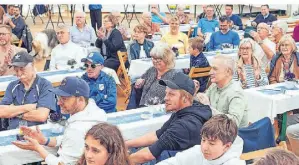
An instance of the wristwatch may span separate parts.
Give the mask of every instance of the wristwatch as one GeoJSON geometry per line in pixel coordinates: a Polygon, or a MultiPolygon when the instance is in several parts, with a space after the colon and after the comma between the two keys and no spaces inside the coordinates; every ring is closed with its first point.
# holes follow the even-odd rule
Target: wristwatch
{"type": "Polygon", "coordinates": [[[263,44],[263,40],[261,40],[259,41],[258,42],[259,45],[263,44]]]}

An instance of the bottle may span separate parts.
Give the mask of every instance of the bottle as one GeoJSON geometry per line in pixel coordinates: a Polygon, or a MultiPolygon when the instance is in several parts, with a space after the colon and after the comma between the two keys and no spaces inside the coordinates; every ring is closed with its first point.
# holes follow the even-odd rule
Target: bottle
{"type": "Polygon", "coordinates": [[[16,136],[17,140],[21,141],[25,140],[24,137],[23,131],[21,129],[22,126],[26,126],[27,128],[28,124],[27,121],[22,119],[20,119],[18,129],[19,127],[19,132],[16,136]]]}

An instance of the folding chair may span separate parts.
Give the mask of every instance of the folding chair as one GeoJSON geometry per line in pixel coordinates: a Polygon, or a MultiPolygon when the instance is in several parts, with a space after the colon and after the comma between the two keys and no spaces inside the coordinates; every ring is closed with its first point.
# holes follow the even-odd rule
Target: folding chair
{"type": "Polygon", "coordinates": [[[211,69],[211,67],[199,68],[192,67],[189,73],[189,77],[192,79],[197,78],[209,76],[209,73],[211,69]]]}
{"type": "Polygon", "coordinates": [[[13,44],[19,47],[21,47],[23,42],[21,38],[19,41],[16,41],[12,42],[13,44]]]}
{"type": "Polygon", "coordinates": [[[129,99],[131,92],[131,81],[129,76],[128,75],[127,68],[126,70],[125,64],[128,59],[128,55],[127,52],[123,52],[119,51],[117,52],[120,63],[120,65],[117,71],[117,74],[121,83],[121,84],[117,86],[121,89],[121,91],[125,96],[125,101],[126,103],[129,99]]]}

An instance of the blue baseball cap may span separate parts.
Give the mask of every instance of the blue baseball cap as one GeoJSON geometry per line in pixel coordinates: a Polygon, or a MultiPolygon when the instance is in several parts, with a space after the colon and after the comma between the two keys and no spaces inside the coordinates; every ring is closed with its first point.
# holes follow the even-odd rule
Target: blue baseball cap
{"type": "Polygon", "coordinates": [[[82,96],[88,98],[89,98],[90,89],[89,86],[86,81],[78,77],[65,77],[67,78],[63,79],[60,86],[56,88],[49,89],[49,91],[59,96],[69,97],[74,96],[78,96],[76,97],[82,96]]]}
{"type": "Polygon", "coordinates": [[[104,59],[102,55],[98,52],[92,52],[85,58],[81,59],[81,62],[84,62],[89,61],[93,63],[94,64],[99,64],[103,65],[104,63],[104,59]]]}

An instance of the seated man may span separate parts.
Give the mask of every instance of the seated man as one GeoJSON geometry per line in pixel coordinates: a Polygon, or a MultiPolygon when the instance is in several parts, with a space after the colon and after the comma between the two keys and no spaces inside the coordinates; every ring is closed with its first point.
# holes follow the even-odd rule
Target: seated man
{"type": "Polygon", "coordinates": [[[13,17],[10,21],[9,19],[9,25],[10,25],[12,29],[12,33],[14,34],[12,39],[14,40],[12,41],[19,41],[17,40],[21,39],[23,30],[24,30],[26,24],[24,19],[23,18],[20,14],[20,10],[19,6],[14,6],[14,19],[13,17]]]}
{"type": "Polygon", "coordinates": [[[177,10],[176,16],[179,18],[180,24],[189,24],[189,18],[188,14],[185,14],[184,11],[184,6],[179,6],[178,5],[177,10]]]}
{"type": "Polygon", "coordinates": [[[228,48],[238,48],[239,42],[240,44],[240,39],[238,33],[229,29],[229,25],[231,21],[229,17],[225,16],[221,16],[219,20],[220,24],[220,31],[214,32],[211,36],[210,41],[208,45],[208,50],[210,51],[214,51],[218,49],[223,50],[221,49],[228,48]]]}
{"type": "Polygon", "coordinates": [[[68,124],[65,128],[64,132],[62,136],[54,137],[45,137],[38,127],[34,129],[26,127],[20,127],[26,137],[26,141],[18,141],[12,143],[22,149],[31,150],[37,152],[44,161],[49,165],[76,165],[78,162],[84,151],[85,141],[85,136],[87,131],[93,126],[101,122],[107,121],[107,117],[105,112],[102,109],[98,108],[93,99],[89,99],[89,87],[87,83],[80,78],[76,77],[66,77],[61,83],[60,87],[50,90],[58,96],[58,104],[61,108],[61,112],[64,114],[71,114],[71,115],[67,122],[68,124]],[[52,154],[47,151],[43,146],[53,147],[59,148],[57,154],[52,154]]]}
{"type": "Polygon", "coordinates": [[[162,36],[162,37],[161,41],[167,43],[171,48],[175,47],[178,49],[178,53],[181,54],[185,54],[187,53],[188,45],[188,37],[186,34],[179,31],[180,24],[179,22],[179,18],[175,16],[169,20],[170,30],[170,32],[169,32],[162,36]]]}
{"type": "Polygon", "coordinates": [[[152,41],[145,39],[145,37],[147,34],[147,29],[145,26],[141,25],[137,25],[134,29],[134,34],[133,36],[134,40],[129,46],[127,49],[128,51],[128,59],[130,63],[131,61],[132,60],[146,58],[150,58],[150,52],[153,47],[154,47],[154,43],[152,41]]]}
{"type": "Polygon", "coordinates": [[[243,89],[239,83],[232,79],[234,72],[234,60],[230,57],[222,55],[217,55],[213,60],[211,65],[210,78],[213,84],[207,89],[206,94],[200,93],[197,94],[197,100],[203,104],[208,105],[211,107],[213,115],[220,114],[226,114],[227,116],[235,121],[238,127],[244,127],[248,126],[248,119],[247,110],[248,112],[247,102],[245,98],[243,89]]]}
{"type": "Polygon", "coordinates": [[[217,29],[219,26],[219,24],[218,19],[217,21],[215,17],[214,19],[214,7],[212,5],[208,5],[206,11],[206,17],[199,20],[198,25],[197,31],[197,35],[201,36],[202,37],[208,33],[212,33],[216,31],[216,27],[217,29]]]}
{"type": "Polygon", "coordinates": [[[162,24],[168,24],[168,19],[167,21],[166,14],[164,13],[159,11],[160,9],[159,10],[159,5],[153,4],[151,6],[150,4],[151,12],[152,21],[153,23],[162,24]]]}
{"type": "MultiPolygon", "coordinates": [[[[278,44],[281,38],[285,35],[286,35],[286,34],[288,30],[288,25],[286,21],[284,20],[277,20],[279,21],[274,21],[272,24],[271,29],[272,27],[271,32],[271,36],[272,40],[276,45],[276,53],[278,50],[278,44]]],[[[293,36],[294,38],[294,35],[293,36]]]]}
{"type": "Polygon", "coordinates": [[[93,28],[85,23],[86,19],[86,15],[85,12],[77,12],[76,14],[75,12],[75,17],[76,25],[75,25],[70,28],[71,40],[72,42],[81,46],[82,47],[88,47],[92,44],[94,45],[97,38],[95,32],[93,28]]]}
{"type": "Polygon", "coordinates": [[[96,52],[91,52],[87,57],[82,59],[81,61],[85,63],[83,67],[86,67],[86,72],[82,77],[82,79],[86,81],[89,85],[90,91],[90,98],[94,99],[98,107],[102,109],[107,113],[116,112],[117,93],[116,88],[116,84],[112,76],[110,76],[103,71],[102,72],[104,61],[104,59],[100,53],[96,52]]]}
{"type": "Polygon", "coordinates": [[[202,137],[201,141],[201,145],[197,145],[182,152],[177,153],[174,157],[170,158],[159,163],[156,165],[204,165],[208,164],[219,165],[245,165],[245,161],[240,159],[243,149],[243,140],[238,135],[238,128],[234,121],[230,119],[225,115],[215,115],[203,125],[201,132],[202,137]]]}
{"type": "Polygon", "coordinates": [[[151,39],[152,35],[153,35],[157,32],[160,32],[160,28],[159,24],[157,24],[152,22],[152,17],[150,12],[143,12],[142,17],[142,22],[141,24],[147,28],[147,34],[146,38],[147,38],[151,39]]]}
{"type": "Polygon", "coordinates": [[[267,68],[268,67],[270,62],[275,54],[276,50],[276,44],[273,42],[268,38],[270,34],[270,27],[265,23],[260,23],[257,27],[257,32],[254,31],[250,32],[250,34],[256,42],[257,43],[255,47],[254,53],[259,61],[261,61],[261,65],[263,69],[267,68]],[[258,44],[260,45],[257,45],[258,44]]]}
{"type": "Polygon", "coordinates": [[[156,132],[152,132],[145,135],[136,139],[126,141],[126,145],[130,148],[131,147],[140,147],[149,146],[142,149],[137,152],[130,155],[130,159],[132,163],[136,164],[147,162],[158,158],[163,151],[172,150],[178,151],[187,149],[195,145],[200,144],[201,138],[200,129],[201,131],[202,126],[211,116],[211,109],[207,106],[197,104],[193,106],[193,95],[195,91],[195,87],[193,81],[186,75],[180,72],[174,76],[173,80],[160,80],[158,84],[166,86],[165,107],[167,112],[173,112],[173,113],[169,120],[163,125],[161,129],[157,130],[156,132]]]}
{"type": "Polygon", "coordinates": [[[57,37],[60,43],[59,45],[58,45],[52,50],[51,55],[50,66],[50,70],[59,70],[75,68],[78,68],[83,65],[81,65],[81,59],[86,57],[86,55],[81,47],[74,43],[70,40],[70,33],[69,29],[70,28],[65,25],[61,25],[57,26],[56,31],[57,37]]]}
{"type": "MultiPolygon", "coordinates": [[[[208,61],[204,54],[202,53],[203,49],[203,39],[199,37],[197,37],[189,40],[189,44],[190,62],[190,69],[187,70],[189,71],[184,73],[189,73],[189,72],[192,67],[199,68],[203,68],[208,67],[210,66],[208,61]]],[[[206,89],[209,78],[210,77],[200,77],[195,79],[199,82],[200,87],[199,88],[199,92],[204,92],[206,89]]]]}
{"type": "Polygon", "coordinates": [[[22,48],[20,48],[12,44],[11,45],[12,35],[12,30],[10,26],[6,25],[0,25],[0,76],[11,75],[12,75],[15,73],[13,67],[8,67],[8,64],[9,66],[11,60],[15,54],[21,51],[27,51],[26,49],[22,48]]]}
{"type": "Polygon", "coordinates": [[[263,5],[261,7],[261,14],[258,14],[256,18],[251,23],[252,26],[256,27],[258,24],[263,22],[264,23],[271,25],[272,23],[273,22],[277,20],[276,16],[272,15],[274,14],[269,13],[269,5],[267,4],[263,5]]]}
{"type": "Polygon", "coordinates": [[[51,83],[47,80],[37,75],[33,63],[33,57],[26,52],[23,51],[18,53],[13,57],[11,65],[14,69],[18,80],[13,81],[9,84],[7,88],[4,96],[0,103],[0,118],[8,118],[9,122],[8,129],[16,129],[19,125],[19,121],[27,121],[27,125],[30,126],[36,125],[44,123],[47,119],[51,110],[56,112],[56,103],[54,94],[48,91],[52,88],[51,83]]]}
{"type": "Polygon", "coordinates": [[[225,6],[225,10],[226,16],[230,18],[230,19],[233,23],[233,25],[234,29],[239,30],[243,30],[243,24],[241,19],[238,15],[234,14],[233,13],[233,5],[228,4],[226,5],[225,6]]]}

